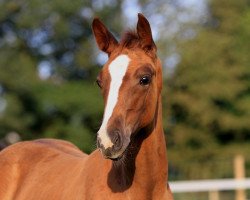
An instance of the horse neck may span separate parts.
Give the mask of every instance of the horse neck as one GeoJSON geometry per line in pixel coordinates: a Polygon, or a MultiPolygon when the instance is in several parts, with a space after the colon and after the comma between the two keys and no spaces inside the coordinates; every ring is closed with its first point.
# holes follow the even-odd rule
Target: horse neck
{"type": "Polygon", "coordinates": [[[148,173],[149,178],[153,178],[155,182],[160,183],[161,181],[165,185],[166,185],[167,175],[167,159],[166,146],[162,123],[162,107],[161,98],[160,96],[158,103],[156,116],[154,120],[154,124],[152,129],[148,135],[148,137],[144,139],[141,145],[141,147],[138,153],[136,161],[136,167],[138,168],[138,172],[144,172],[145,177],[148,173]]]}
{"type": "Polygon", "coordinates": [[[167,179],[167,168],[166,147],[162,124],[162,109],[161,98],[159,98],[158,104],[154,120],[152,122],[149,126],[139,131],[136,135],[126,154],[127,154],[125,159],[118,162],[114,162],[108,176],[108,183],[111,189],[116,192],[121,192],[126,190],[134,186],[136,187],[134,183],[148,185],[148,187],[144,187],[145,191],[149,191],[153,189],[156,185],[160,185],[165,188],[167,179]]]}

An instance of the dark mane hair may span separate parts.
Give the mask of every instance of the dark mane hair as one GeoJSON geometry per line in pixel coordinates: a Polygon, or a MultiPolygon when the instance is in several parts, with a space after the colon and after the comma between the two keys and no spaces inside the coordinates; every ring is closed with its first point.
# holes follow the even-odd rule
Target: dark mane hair
{"type": "Polygon", "coordinates": [[[153,41],[153,46],[149,46],[143,47],[142,44],[141,38],[139,36],[137,32],[132,30],[129,30],[125,32],[121,38],[120,46],[122,50],[124,48],[130,49],[139,48],[144,50],[149,56],[155,60],[157,57],[156,53],[157,49],[153,41]],[[151,51],[152,50],[154,51],[151,51]]]}
{"type": "Polygon", "coordinates": [[[130,31],[126,31],[123,35],[121,39],[120,45],[121,45],[123,49],[125,47],[129,49],[137,47],[141,47],[140,40],[140,39],[136,31],[128,30],[130,31]]]}

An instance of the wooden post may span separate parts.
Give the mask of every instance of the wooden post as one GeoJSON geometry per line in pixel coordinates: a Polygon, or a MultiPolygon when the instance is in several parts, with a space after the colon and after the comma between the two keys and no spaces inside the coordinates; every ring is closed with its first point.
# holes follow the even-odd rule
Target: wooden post
{"type": "MultiPolygon", "coordinates": [[[[240,180],[241,180],[245,178],[245,161],[243,156],[241,155],[236,155],[234,159],[234,171],[235,179],[240,180]]],[[[244,189],[237,189],[236,192],[235,200],[246,200],[246,193],[244,189]]]]}
{"type": "Polygon", "coordinates": [[[209,191],[209,198],[207,199],[212,200],[219,200],[219,192],[217,191],[209,191]]]}

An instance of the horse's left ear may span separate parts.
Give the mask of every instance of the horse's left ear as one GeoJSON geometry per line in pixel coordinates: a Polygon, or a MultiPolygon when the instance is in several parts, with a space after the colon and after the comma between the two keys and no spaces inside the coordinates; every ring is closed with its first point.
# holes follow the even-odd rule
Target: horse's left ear
{"type": "Polygon", "coordinates": [[[157,48],[153,40],[151,29],[150,25],[147,19],[140,13],[138,15],[137,32],[138,35],[141,41],[142,48],[147,52],[156,53],[157,48]]]}

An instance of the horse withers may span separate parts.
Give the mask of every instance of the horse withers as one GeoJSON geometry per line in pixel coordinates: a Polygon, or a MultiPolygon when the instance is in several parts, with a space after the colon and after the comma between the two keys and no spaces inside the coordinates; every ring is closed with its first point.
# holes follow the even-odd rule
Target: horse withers
{"type": "Polygon", "coordinates": [[[17,143],[3,150],[0,154],[0,199],[7,200],[87,200],[110,200],[114,199],[149,200],[172,200],[173,198],[167,182],[168,177],[166,147],[162,124],[162,104],[161,100],[162,80],[162,72],[161,63],[156,53],[156,46],[153,40],[149,22],[142,14],[138,14],[138,20],[136,32],[126,32],[119,43],[98,18],[93,19],[92,29],[99,49],[108,54],[108,60],[101,71],[97,79],[105,104],[105,109],[102,124],[97,134],[97,143],[98,149],[89,155],[85,154],[72,144],[65,141],[53,139],[43,139],[17,143]]]}

